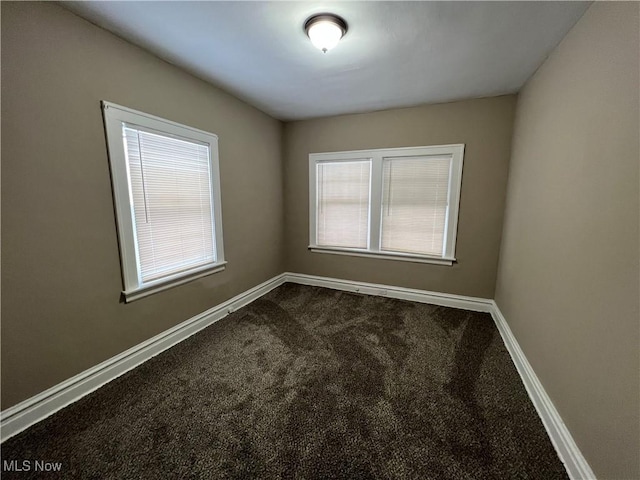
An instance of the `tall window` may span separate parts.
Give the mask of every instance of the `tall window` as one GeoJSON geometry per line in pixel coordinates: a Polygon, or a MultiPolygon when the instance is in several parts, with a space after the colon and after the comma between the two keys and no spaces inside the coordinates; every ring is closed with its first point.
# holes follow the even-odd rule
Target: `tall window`
{"type": "Polygon", "coordinates": [[[310,154],[310,247],[312,251],[357,255],[375,256],[412,261],[451,264],[455,259],[455,247],[464,145],[448,145],[314,154],[310,154]]]}
{"type": "Polygon", "coordinates": [[[118,227],[124,284],[124,294],[127,301],[224,269],[218,164],[217,137],[213,134],[191,128],[103,101],[103,106],[118,227]]]}

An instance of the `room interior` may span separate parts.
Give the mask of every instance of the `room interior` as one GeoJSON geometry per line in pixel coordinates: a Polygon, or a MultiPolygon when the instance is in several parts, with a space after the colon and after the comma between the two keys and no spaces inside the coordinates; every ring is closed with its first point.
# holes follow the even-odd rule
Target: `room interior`
{"type": "Polygon", "coordinates": [[[77,3],[2,2],[2,208],[1,429],[3,442],[95,390],[106,391],[120,375],[142,371],[156,354],[182,351],[224,316],[227,326],[242,307],[255,308],[261,297],[304,285],[372,295],[368,301],[408,300],[487,313],[493,318],[530,399],[570,478],[640,479],[640,241],[640,123],[640,11],[638,2],[332,2],[203,2],[194,10],[172,2],[77,3]],[[107,101],[216,134],[218,139],[225,269],[130,302],[124,301],[118,235],[101,102],[107,101]],[[456,262],[441,265],[309,251],[309,155],[315,153],[464,143],[465,152],[457,229],[456,262]],[[302,27],[310,15],[332,11],[345,19],[349,29],[336,47],[325,54],[312,46],[302,27]]]}

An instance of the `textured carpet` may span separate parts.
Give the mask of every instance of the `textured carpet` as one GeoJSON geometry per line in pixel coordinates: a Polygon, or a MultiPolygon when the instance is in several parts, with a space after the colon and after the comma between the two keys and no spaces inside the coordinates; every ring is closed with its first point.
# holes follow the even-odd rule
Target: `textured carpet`
{"type": "Polygon", "coordinates": [[[363,296],[320,288],[286,284],[10,440],[2,444],[3,478],[93,478],[97,479],[234,478],[456,479],[568,479],[489,315],[378,297],[363,296]],[[63,463],[59,473],[35,472],[35,460],[63,463]],[[31,460],[30,472],[6,472],[7,460],[31,460]]]}

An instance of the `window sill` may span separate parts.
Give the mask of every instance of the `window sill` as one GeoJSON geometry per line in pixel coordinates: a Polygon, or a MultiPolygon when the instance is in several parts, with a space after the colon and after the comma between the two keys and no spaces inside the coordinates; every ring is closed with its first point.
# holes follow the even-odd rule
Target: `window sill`
{"type": "Polygon", "coordinates": [[[125,299],[125,303],[129,303],[133,301],[168,289],[224,270],[227,262],[222,262],[212,265],[207,265],[203,267],[186,272],[181,273],[168,277],[153,281],[133,289],[122,291],[125,299]]]}
{"type": "Polygon", "coordinates": [[[309,250],[314,253],[324,253],[342,255],[364,257],[389,260],[404,261],[417,263],[421,263],[451,266],[456,260],[455,258],[450,258],[432,257],[420,255],[388,252],[374,252],[362,250],[343,248],[324,247],[313,245],[309,245],[309,250]]]}

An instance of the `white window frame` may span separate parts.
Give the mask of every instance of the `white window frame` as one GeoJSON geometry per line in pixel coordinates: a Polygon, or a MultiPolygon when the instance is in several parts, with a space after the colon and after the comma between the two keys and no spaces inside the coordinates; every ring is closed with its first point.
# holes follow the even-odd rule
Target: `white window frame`
{"type": "Polygon", "coordinates": [[[464,151],[464,144],[391,148],[335,152],[309,153],[309,201],[310,239],[308,248],[312,252],[378,258],[445,265],[452,265],[456,260],[455,254],[464,151]],[[383,159],[393,157],[415,157],[418,156],[451,156],[451,167],[449,181],[445,236],[442,255],[437,256],[381,250],[381,234],[383,170],[383,159]],[[317,244],[317,209],[318,203],[317,180],[317,165],[324,162],[358,161],[371,160],[369,224],[368,249],[323,246],[317,244]]]}
{"type": "Polygon", "coordinates": [[[224,270],[226,263],[224,256],[218,148],[218,137],[214,134],[200,130],[109,102],[101,101],[106,134],[116,217],[124,288],[123,293],[126,303],[160,291],[224,270]],[[131,188],[122,131],[123,123],[138,126],[142,129],[185,140],[208,145],[210,166],[211,194],[215,250],[215,262],[170,275],[152,281],[144,282],[140,275],[138,251],[131,188]]]}

